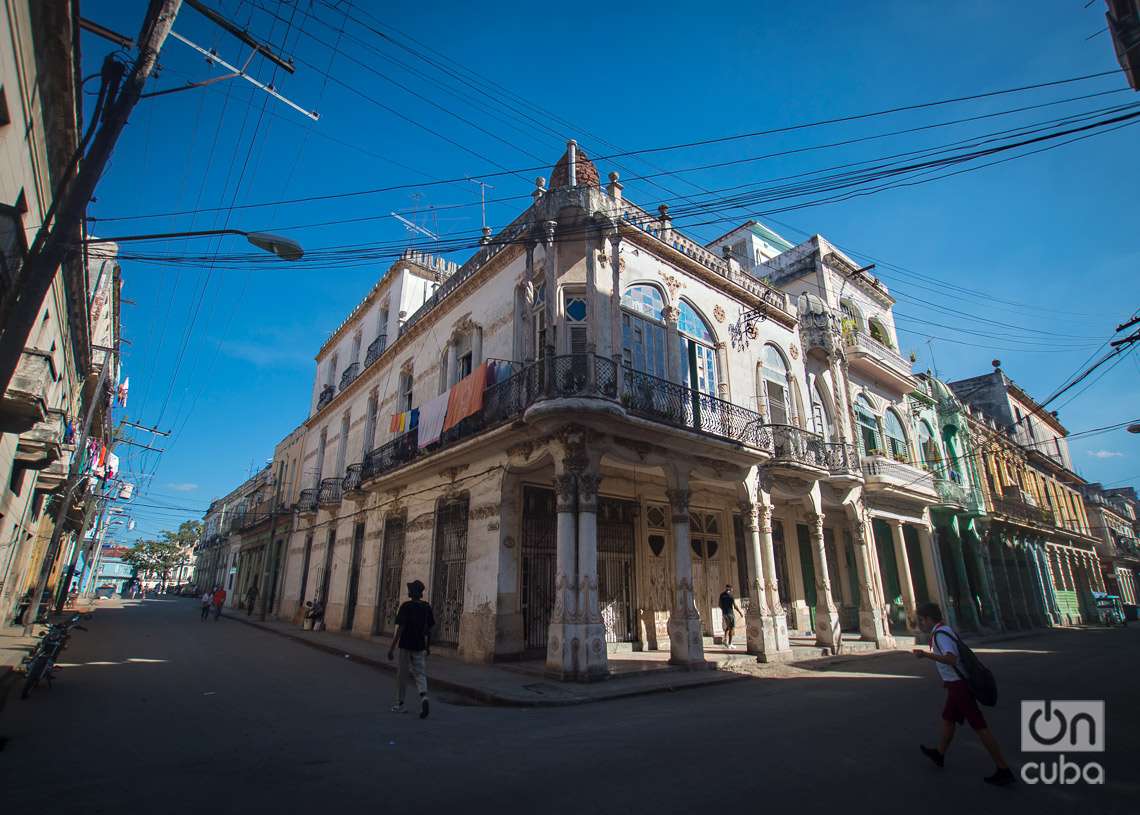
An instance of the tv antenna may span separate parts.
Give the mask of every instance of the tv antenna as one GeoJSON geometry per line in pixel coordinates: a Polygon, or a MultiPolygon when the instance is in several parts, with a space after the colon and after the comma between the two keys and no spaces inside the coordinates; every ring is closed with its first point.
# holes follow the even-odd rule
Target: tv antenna
{"type": "Polygon", "coordinates": [[[494,189],[494,187],[481,180],[472,178],[468,178],[468,180],[480,186],[481,190],[481,211],[482,215],[481,220],[481,227],[485,230],[487,225],[486,216],[486,197],[485,199],[486,188],[494,189]]]}

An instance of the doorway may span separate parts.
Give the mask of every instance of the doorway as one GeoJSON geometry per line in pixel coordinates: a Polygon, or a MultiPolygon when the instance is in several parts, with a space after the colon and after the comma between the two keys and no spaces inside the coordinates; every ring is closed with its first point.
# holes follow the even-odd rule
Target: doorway
{"type": "Polygon", "coordinates": [[[636,503],[614,499],[598,498],[597,515],[598,601],[605,628],[607,643],[636,642],[638,638],[636,619],[636,606],[634,588],[636,503]]]}
{"type": "Polygon", "coordinates": [[[556,501],[554,491],[540,487],[526,486],[523,491],[523,516],[520,567],[521,576],[520,601],[524,627],[524,647],[529,650],[546,649],[554,596],[554,585],[557,555],[556,546],[556,501]]]}
{"type": "Polygon", "coordinates": [[[460,626],[463,608],[467,549],[468,509],[469,502],[467,497],[454,500],[441,500],[436,516],[436,540],[433,572],[431,602],[436,617],[435,640],[441,644],[458,645],[460,626]]]}
{"type": "Polygon", "coordinates": [[[388,634],[394,632],[394,623],[402,595],[400,590],[403,570],[406,518],[405,512],[391,514],[386,517],[382,547],[377,606],[373,629],[373,634],[388,634]]]}
{"type": "Polygon", "coordinates": [[[359,587],[359,581],[365,526],[363,522],[355,523],[347,589],[346,607],[342,629],[346,631],[351,631],[355,621],[356,606],[358,601],[359,587]]]}

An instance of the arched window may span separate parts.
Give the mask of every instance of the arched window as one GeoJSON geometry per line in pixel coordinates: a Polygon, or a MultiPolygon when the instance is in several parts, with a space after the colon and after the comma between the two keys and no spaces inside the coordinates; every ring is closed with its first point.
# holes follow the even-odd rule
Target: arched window
{"type": "Polygon", "coordinates": [[[681,368],[682,380],[691,388],[710,395],[716,395],[715,336],[708,325],[689,303],[681,299],[679,303],[678,329],[680,334],[681,368]]]}
{"type": "Polygon", "coordinates": [[[663,379],[668,377],[666,364],[665,341],[666,336],[663,317],[664,300],[659,289],[650,284],[639,284],[626,288],[622,298],[623,365],[635,371],[649,374],[663,379]]]}
{"type": "Polygon", "coordinates": [[[933,432],[927,422],[924,420],[919,422],[918,429],[918,440],[923,463],[928,469],[937,472],[941,471],[941,458],[933,432]]]}
{"type": "Polygon", "coordinates": [[[812,389],[811,397],[812,401],[812,418],[813,430],[827,441],[831,441],[833,435],[832,428],[831,413],[828,407],[828,402],[823,393],[817,380],[812,389]]]}
{"type": "Polygon", "coordinates": [[[863,396],[858,396],[855,405],[855,411],[860,433],[861,452],[866,455],[882,452],[882,447],[878,422],[870,402],[863,396]]]}
{"type": "Polygon", "coordinates": [[[884,326],[878,319],[872,318],[868,323],[868,331],[871,338],[888,348],[893,347],[889,334],[884,326]]]}
{"type": "Polygon", "coordinates": [[[845,299],[840,302],[840,308],[842,316],[841,321],[841,326],[845,336],[852,336],[862,330],[862,323],[861,316],[857,308],[850,300],[845,299]]]}
{"type": "Polygon", "coordinates": [[[785,359],[777,347],[771,344],[765,344],[758,380],[758,397],[770,424],[788,425],[792,423],[790,373],[785,359]]]}
{"type": "Polygon", "coordinates": [[[888,451],[891,457],[899,461],[909,462],[910,456],[906,435],[901,420],[893,408],[888,408],[884,414],[883,421],[888,451]]]}

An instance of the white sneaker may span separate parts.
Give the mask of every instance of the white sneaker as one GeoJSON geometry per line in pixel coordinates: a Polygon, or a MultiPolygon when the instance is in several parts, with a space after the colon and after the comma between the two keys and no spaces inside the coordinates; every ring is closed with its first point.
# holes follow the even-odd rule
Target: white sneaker
{"type": "Polygon", "coordinates": [[[394,704],[390,709],[391,712],[396,713],[407,713],[407,709],[405,708],[403,704],[394,704]]]}

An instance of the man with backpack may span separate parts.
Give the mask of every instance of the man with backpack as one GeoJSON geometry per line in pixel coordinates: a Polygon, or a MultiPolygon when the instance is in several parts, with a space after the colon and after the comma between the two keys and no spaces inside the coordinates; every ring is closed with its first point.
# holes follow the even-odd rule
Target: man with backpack
{"type": "Polygon", "coordinates": [[[992,692],[991,698],[982,700],[991,705],[996,699],[996,690],[993,686],[992,677],[953,630],[943,622],[941,609],[936,603],[923,603],[916,611],[919,628],[930,635],[930,651],[915,648],[914,653],[918,659],[929,659],[935,662],[938,673],[947,691],[947,696],[942,712],[942,730],[940,742],[936,749],[920,744],[920,749],[938,768],[944,765],[946,751],[953,737],[957,724],[968,722],[996,764],[995,772],[983,779],[989,784],[1004,786],[1013,783],[1015,778],[1004,758],[997,740],[989,728],[981,711],[967,671],[972,665],[976,673],[973,684],[992,692]],[[989,686],[982,681],[983,675],[989,686]]]}

